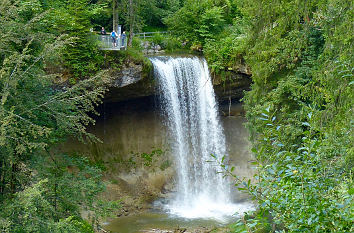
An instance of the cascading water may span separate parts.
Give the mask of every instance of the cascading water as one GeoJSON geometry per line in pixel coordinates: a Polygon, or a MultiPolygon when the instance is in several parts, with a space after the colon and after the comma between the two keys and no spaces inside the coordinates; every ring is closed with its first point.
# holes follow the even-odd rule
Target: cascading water
{"type": "Polygon", "coordinates": [[[226,154],[225,143],[225,139],[218,115],[218,107],[215,97],[210,75],[206,61],[197,57],[185,57],[181,58],[163,57],[150,58],[154,66],[155,76],[159,82],[162,109],[167,117],[167,121],[168,127],[172,136],[172,149],[176,159],[176,169],[178,177],[176,196],[166,207],[170,213],[181,217],[190,218],[211,218],[223,220],[225,216],[230,216],[237,212],[242,213],[247,210],[250,206],[232,204],[230,196],[230,183],[219,173],[220,167],[214,163],[209,161],[213,160],[211,155],[215,155],[219,161],[226,154]]]}

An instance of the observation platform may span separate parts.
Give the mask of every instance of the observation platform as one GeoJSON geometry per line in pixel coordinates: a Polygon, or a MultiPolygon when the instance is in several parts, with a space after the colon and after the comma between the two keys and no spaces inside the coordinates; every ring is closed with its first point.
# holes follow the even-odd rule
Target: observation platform
{"type": "Polygon", "coordinates": [[[98,39],[100,42],[100,49],[103,50],[125,50],[127,47],[127,37],[125,38],[124,45],[123,43],[122,38],[117,38],[116,43],[116,45],[113,44],[113,41],[110,35],[97,35],[98,39]]]}
{"type": "MultiPolygon", "coordinates": [[[[113,45],[113,41],[109,33],[106,35],[97,35],[97,37],[100,42],[100,49],[103,50],[124,50],[127,48],[127,44],[128,36],[126,36],[124,43],[124,45],[121,37],[117,38],[116,45],[116,46],[113,45]]],[[[171,32],[169,31],[159,31],[155,32],[149,32],[135,33],[134,36],[140,39],[146,40],[144,39],[153,38],[154,36],[161,35],[159,36],[165,37],[171,34],[171,32]]]]}

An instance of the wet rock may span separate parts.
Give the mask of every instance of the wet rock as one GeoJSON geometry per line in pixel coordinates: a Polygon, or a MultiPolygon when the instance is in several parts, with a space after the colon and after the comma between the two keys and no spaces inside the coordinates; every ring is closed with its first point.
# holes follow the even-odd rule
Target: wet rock
{"type": "Polygon", "coordinates": [[[147,49],[151,47],[149,46],[151,46],[149,41],[143,41],[141,45],[144,49],[147,49]]]}
{"type": "Polygon", "coordinates": [[[150,233],[173,233],[173,231],[164,230],[156,229],[149,229],[151,230],[146,230],[141,232],[150,233]]]}
{"type": "Polygon", "coordinates": [[[133,63],[130,63],[128,66],[123,68],[118,77],[112,84],[113,87],[119,88],[124,87],[137,82],[137,81],[141,80],[141,75],[143,68],[140,64],[137,65],[133,63]]]}
{"type": "Polygon", "coordinates": [[[175,233],[184,233],[188,230],[185,228],[178,228],[173,231],[175,233]]]}

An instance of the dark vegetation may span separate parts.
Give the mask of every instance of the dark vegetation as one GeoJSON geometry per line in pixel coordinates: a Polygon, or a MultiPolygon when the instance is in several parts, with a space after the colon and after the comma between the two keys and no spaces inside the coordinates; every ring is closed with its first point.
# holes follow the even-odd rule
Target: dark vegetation
{"type": "MultiPolygon", "coordinates": [[[[257,212],[241,220],[233,226],[233,232],[256,232],[261,228],[269,232],[353,232],[353,167],[354,163],[353,136],[353,3],[347,0],[278,1],[242,0],[152,0],[118,0],[118,22],[123,25],[123,29],[131,32],[168,30],[172,31],[172,36],[166,39],[158,35],[151,40],[156,44],[160,43],[171,51],[182,47],[203,52],[212,71],[218,74],[226,71],[235,72],[246,63],[251,69],[253,82],[251,90],[245,94],[244,100],[257,171],[256,182],[252,183],[235,176],[236,182],[240,189],[250,194],[259,204],[257,212]]],[[[97,201],[97,195],[104,190],[105,185],[101,178],[104,167],[89,160],[83,155],[64,154],[55,150],[55,146],[72,136],[87,142],[98,139],[86,132],[86,126],[93,122],[90,116],[103,97],[106,73],[101,70],[111,63],[116,64],[116,70],[129,59],[143,61],[140,40],[132,40],[133,47],[117,56],[111,56],[99,50],[97,42],[90,28],[98,32],[103,25],[108,33],[112,28],[112,0],[23,0],[19,1],[2,0],[0,4],[0,90],[1,94],[0,121],[0,232],[93,232],[98,218],[110,211],[117,203],[97,201]],[[91,216],[85,220],[80,216],[83,211],[91,216]]]]}

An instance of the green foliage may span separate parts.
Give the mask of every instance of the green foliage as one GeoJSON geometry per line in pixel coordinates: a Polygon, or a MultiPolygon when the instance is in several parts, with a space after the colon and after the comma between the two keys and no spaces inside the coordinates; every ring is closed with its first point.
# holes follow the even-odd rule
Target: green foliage
{"type": "MultiPolygon", "coordinates": [[[[308,22],[297,25],[284,36],[288,42],[274,42],[268,45],[264,44],[266,40],[254,40],[254,47],[250,49],[246,59],[252,68],[252,76],[255,83],[251,92],[247,93],[245,99],[248,110],[248,117],[252,126],[251,130],[257,132],[261,130],[257,117],[266,106],[272,106],[285,125],[284,136],[288,138],[289,143],[297,143],[302,136],[301,122],[306,118],[307,112],[311,109],[315,119],[313,127],[320,133],[322,142],[321,153],[323,158],[337,157],[349,159],[352,137],[344,135],[346,131],[349,136],[351,131],[350,126],[352,99],[352,88],[349,84],[353,77],[353,57],[349,55],[348,46],[342,36],[347,34],[347,39],[352,40],[352,35],[343,30],[340,36],[335,34],[323,34],[334,25],[328,25],[317,19],[318,16],[325,17],[329,14],[333,15],[333,9],[341,9],[338,5],[333,8],[333,4],[339,4],[335,1],[329,1],[325,4],[320,2],[311,7],[317,7],[316,17],[308,22]],[[273,58],[267,57],[254,56],[252,50],[259,49],[265,53],[270,52],[274,46],[283,46],[283,51],[293,50],[290,54],[285,56],[281,53],[273,53],[273,58]],[[274,70],[269,70],[273,61],[277,63],[274,70]],[[332,47],[334,40],[338,41],[336,49],[332,47]],[[300,41],[294,37],[301,37],[300,41]]],[[[337,18],[337,28],[348,29],[347,20],[351,10],[349,6],[346,11],[342,11],[341,15],[335,14],[337,18]]],[[[275,32],[267,31],[275,36],[268,35],[269,39],[280,36],[277,32],[282,30],[274,28],[275,32]]],[[[295,3],[290,7],[296,7],[295,3]]]]}
{"type": "MultiPolygon", "coordinates": [[[[152,46],[157,45],[162,46],[160,47],[168,52],[172,52],[183,49],[182,41],[177,37],[173,35],[168,34],[163,35],[159,33],[155,33],[157,34],[153,34],[152,38],[149,38],[148,41],[152,42],[152,46]]],[[[141,43],[140,41],[140,43],[139,46],[141,43]]]]}
{"type": "Polygon", "coordinates": [[[352,224],[353,196],[350,192],[350,188],[353,184],[351,175],[348,177],[340,168],[333,166],[329,166],[326,160],[321,159],[319,151],[321,144],[318,132],[314,131],[311,126],[313,121],[312,113],[309,113],[307,121],[301,122],[305,129],[299,145],[289,145],[287,140],[283,137],[281,128],[285,126],[278,122],[269,109],[265,109],[259,118],[262,123],[263,128],[258,145],[254,150],[257,156],[259,172],[256,176],[257,182],[254,186],[249,182],[238,181],[241,190],[246,190],[257,200],[260,205],[260,210],[264,213],[271,212],[274,223],[291,232],[301,231],[312,232],[351,232],[353,228],[352,224]]]}
{"type": "Polygon", "coordinates": [[[88,6],[89,2],[88,0],[67,0],[64,4],[60,4],[60,6],[55,8],[49,12],[48,21],[49,25],[48,30],[55,34],[66,34],[72,38],[71,43],[64,48],[63,53],[64,67],[70,70],[69,71],[76,79],[86,77],[93,73],[97,72],[104,59],[99,52],[97,39],[90,33],[90,28],[94,27],[90,23],[91,16],[92,18],[96,11],[89,11],[93,8],[88,6]]]}
{"type": "Polygon", "coordinates": [[[237,221],[229,226],[231,232],[236,233],[250,233],[248,232],[261,233],[272,232],[269,224],[267,219],[261,215],[256,215],[252,217],[248,216],[250,215],[245,214],[242,218],[237,221]]]}
{"type": "Polygon", "coordinates": [[[50,12],[44,12],[39,1],[22,1],[16,4],[6,0],[0,4],[1,35],[0,42],[0,91],[1,95],[0,116],[0,206],[0,228],[2,232],[93,232],[93,228],[79,216],[82,207],[96,209],[95,199],[98,193],[102,191],[104,186],[101,180],[101,171],[83,158],[77,158],[59,154],[51,154],[53,146],[62,141],[69,135],[82,139],[95,139],[92,135],[86,132],[86,126],[94,120],[87,114],[93,112],[96,105],[101,102],[104,91],[102,79],[103,73],[79,82],[70,87],[62,87],[54,84],[57,79],[61,78],[62,74],[54,73],[51,67],[60,65],[62,54],[66,52],[67,46],[75,40],[64,35],[53,34],[45,23],[52,16],[50,12]]]}
{"type": "Polygon", "coordinates": [[[232,70],[237,71],[239,65],[243,65],[244,61],[243,57],[245,49],[247,42],[245,34],[244,36],[246,26],[245,21],[239,18],[236,18],[233,25],[227,28],[215,39],[209,39],[204,46],[203,52],[208,62],[209,67],[212,72],[219,74],[226,70],[232,70]]]}
{"type": "MultiPolygon", "coordinates": [[[[51,200],[56,196],[51,196],[52,193],[47,191],[52,187],[48,183],[48,179],[44,179],[20,192],[18,192],[14,198],[9,202],[4,204],[0,217],[0,218],[5,219],[8,224],[5,226],[0,226],[4,230],[1,232],[88,232],[94,232],[93,227],[78,215],[65,217],[68,212],[61,212],[56,209],[62,207],[59,202],[56,206],[51,203],[51,200]],[[64,214],[63,218],[59,218],[58,213],[64,214]]],[[[58,197],[58,200],[67,200],[58,197]]],[[[62,195],[65,194],[59,191],[57,191],[62,195]]]]}
{"type": "Polygon", "coordinates": [[[70,156],[63,154],[58,154],[54,155],[50,155],[47,157],[34,158],[36,159],[33,163],[33,169],[38,171],[36,178],[40,180],[45,178],[48,179],[47,184],[48,188],[45,193],[50,200],[56,211],[55,219],[63,218],[68,211],[72,214],[80,215],[80,209],[82,205],[86,208],[92,207],[94,204],[96,195],[104,190],[104,185],[101,179],[101,170],[96,166],[90,164],[87,158],[80,156],[70,156]]]}
{"type": "Polygon", "coordinates": [[[146,166],[150,167],[152,165],[154,158],[155,160],[163,154],[163,151],[161,149],[157,149],[155,150],[154,150],[150,153],[141,153],[140,156],[143,160],[143,164],[146,166]]]}
{"type": "Polygon", "coordinates": [[[164,31],[167,29],[164,27],[159,27],[147,25],[145,25],[142,29],[143,32],[157,32],[164,31]]]}
{"type": "Polygon", "coordinates": [[[177,50],[183,49],[183,47],[182,43],[179,39],[174,36],[167,36],[169,37],[165,37],[165,39],[162,44],[162,47],[166,49],[166,51],[171,52],[173,52],[177,50]]]}
{"type": "MultiPolygon", "coordinates": [[[[150,1],[125,0],[124,0],[120,0],[118,4],[118,8],[120,16],[124,21],[125,29],[125,30],[129,30],[130,35],[131,34],[138,31],[141,31],[142,27],[145,25],[143,16],[142,11],[144,11],[144,4],[150,2],[150,1]]],[[[129,35],[128,41],[128,45],[129,47],[129,42],[131,37],[129,35]]]]}
{"type": "Polygon", "coordinates": [[[225,21],[223,15],[223,11],[221,7],[213,7],[209,9],[206,9],[204,13],[201,15],[200,22],[200,27],[196,29],[195,30],[195,31],[199,36],[202,43],[204,43],[206,39],[209,39],[213,37],[213,35],[218,34],[222,31],[225,21]]]}
{"type": "Polygon", "coordinates": [[[206,0],[196,1],[188,0],[184,2],[184,6],[174,14],[167,18],[166,22],[170,29],[183,40],[189,41],[191,45],[196,45],[198,44],[203,45],[207,39],[215,38],[219,33],[221,33],[227,21],[226,18],[227,18],[231,8],[230,2],[227,0],[214,1],[210,0],[206,0]]]}
{"type": "Polygon", "coordinates": [[[155,35],[154,33],[151,39],[150,39],[152,43],[154,43],[156,45],[162,45],[164,40],[164,36],[159,33],[155,33],[155,35]]]}
{"type": "MultiPolygon", "coordinates": [[[[144,20],[144,24],[149,26],[148,27],[156,26],[154,27],[165,28],[166,26],[163,20],[170,15],[171,15],[179,9],[181,4],[181,0],[142,0],[141,3],[141,13],[142,17],[144,20]]],[[[146,30],[144,31],[152,31],[147,29],[149,28],[144,28],[146,30]]]]}
{"type": "Polygon", "coordinates": [[[238,66],[243,63],[242,55],[244,50],[245,38],[244,33],[246,26],[245,21],[242,16],[235,1],[223,0],[202,0],[200,1],[185,1],[184,6],[177,12],[166,19],[166,22],[172,32],[182,41],[190,46],[192,50],[203,51],[205,56],[212,71],[220,74],[224,70],[237,70],[238,66]]]}
{"type": "Polygon", "coordinates": [[[109,5],[113,3],[112,2],[111,0],[101,0],[99,1],[90,1],[88,7],[89,7],[88,12],[90,13],[90,17],[89,18],[92,25],[95,31],[100,31],[103,26],[107,32],[111,30],[108,29],[112,29],[112,7],[109,5]]]}
{"type": "Polygon", "coordinates": [[[75,216],[71,216],[67,218],[59,221],[56,225],[55,223],[55,227],[51,227],[50,231],[53,232],[62,232],[87,233],[91,233],[95,232],[93,228],[88,222],[84,220],[79,217],[75,216]]]}
{"type": "Polygon", "coordinates": [[[130,61],[139,64],[143,64],[144,74],[149,74],[150,70],[152,69],[152,65],[148,58],[147,58],[142,54],[140,46],[140,40],[134,40],[136,44],[136,47],[130,48],[126,50],[116,51],[105,51],[104,53],[105,59],[105,63],[103,67],[103,68],[115,70],[119,70],[121,69],[123,65],[129,65],[130,61]]]}
{"type": "Polygon", "coordinates": [[[252,27],[245,27],[244,40],[235,44],[242,49],[234,52],[242,55],[252,70],[252,78],[254,82],[252,89],[244,98],[251,138],[258,165],[257,183],[253,185],[237,178],[241,189],[251,194],[260,205],[260,213],[269,213],[276,228],[289,232],[353,232],[352,224],[353,196],[350,190],[352,183],[353,146],[352,125],[353,88],[350,84],[353,79],[353,57],[351,53],[353,37],[348,24],[352,19],[352,7],[348,2],[340,6],[339,1],[315,1],[299,4],[296,0],[283,3],[252,1],[239,1],[244,18],[252,27]]]}
{"type": "Polygon", "coordinates": [[[142,40],[140,38],[136,37],[134,37],[133,40],[132,44],[132,48],[137,49],[135,50],[142,51],[143,49],[142,44],[142,40]]]}

